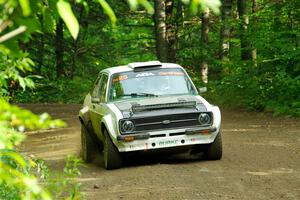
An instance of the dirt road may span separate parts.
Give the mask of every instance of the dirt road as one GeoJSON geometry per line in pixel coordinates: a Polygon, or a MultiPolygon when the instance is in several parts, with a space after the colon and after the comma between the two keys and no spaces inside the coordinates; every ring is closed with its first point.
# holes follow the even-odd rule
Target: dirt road
{"type": "MultiPolygon", "coordinates": [[[[82,169],[82,175],[79,180],[82,184],[83,191],[88,199],[164,199],[223,199],[241,199],[252,200],[269,199],[300,200],[300,119],[277,117],[275,118],[268,114],[240,111],[232,111],[226,108],[222,113],[222,128],[224,153],[221,161],[203,161],[187,155],[180,155],[168,157],[136,157],[120,170],[107,171],[102,168],[103,162],[101,153],[93,163],[82,169]],[[94,188],[95,184],[99,188],[94,188]]],[[[79,105],[39,105],[25,105],[36,113],[49,112],[53,117],[63,119],[69,124],[68,128],[40,132],[29,135],[24,145],[26,151],[46,160],[52,169],[61,169],[64,163],[64,158],[69,154],[79,154],[80,148],[80,126],[76,116],[80,107],[79,105]]]]}

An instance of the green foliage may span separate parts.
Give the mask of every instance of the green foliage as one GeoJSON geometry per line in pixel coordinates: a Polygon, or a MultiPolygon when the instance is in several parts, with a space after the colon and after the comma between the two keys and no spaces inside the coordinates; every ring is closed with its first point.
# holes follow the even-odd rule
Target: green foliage
{"type": "MultiPolygon", "coordinates": [[[[209,65],[209,86],[212,92],[209,97],[225,104],[244,106],[251,109],[271,111],[277,114],[287,114],[298,115],[299,95],[298,91],[300,62],[299,40],[300,36],[296,30],[299,25],[299,12],[295,9],[297,2],[292,0],[291,4],[260,1],[258,11],[250,15],[250,25],[245,35],[251,43],[257,50],[257,58],[256,62],[246,61],[241,61],[240,56],[241,52],[239,35],[240,23],[234,17],[228,20],[231,27],[230,53],[227,61],[219,61],[219,41],[221,24],[218,16],[211,14],[210,21],[209,44],[203,44],[200,37],[201,15],[190,15],[190,8],[197,10],[202,2],[201,7],[218,7],[218,1],[183,1],[190,6],[180,8],[173,15],[177,40],[177,46],[176,56],[177,62],[186,68],[192,75],[198,86],[203,85],[200,76],[200,67],[204,58],[209,65]]],[[[57,79],[55,66],[56,54],[52,44],[55,38],[54,31],[44,34],[43,40],[36,40],[40,34],[28,43],[31,59],[42,64],[38,68],[36,65],[31,73],[40,75],[44,78],[37,80],[36,89],[31,90],[14,92],[13,100],[17,102],[60,102],[75,103],[82,102],[84,96],[90,88],[98,72],[104,68],[128,63],[134,61],[140,61],[155,60],[155,37],[153,33],[154,26],[153,17],[145,12],[141,11],[138,5],[146,5],[145,1],[129,1],[130,7],[137,10],[128,12],[127,4],[120,1],[113,0],[109,2],[110,8],[99,12],[99,2],[76,1],[72,8],[81,27],[81,31],[75,43],[68,32],[64,31],[64,67],[64,73],[61,78],[57,79]],[[114,19],[113,14],[118,17],[117,27],[107,24],[106,15],[110,15],[110,19],[114,19]],[[44,56],[41,56],[40,46],[44,46],[44,56]]],[[[44,24],[50,20],[43,20],[44,24]]],[[[145,6],[149,12],[150,7],[145,6]]],[[[106,4],[102,0],[102,5],[106,4]]]]}
{"type": "Polygon", "coordinates": [[[113,25],[115,25],[117,19],[114,12],[107,2],[104,0],[98,0],[99,3],[103,9],[110,19],[113,25]]]}
{"type": "Polygon", "coordinates": [[[7,125],[9,127],[15,128],[18,130],[23,131],[27,129],[31,130],[35,129],[63,127],[66,125],[63,121],[59,120],[52,120],[50,116],[46,113],[44,113],[40,115],[36,115],[31,112],[31,111],[19,108],[20,107],[10,105],[5,101],[0,99],[0,121],[7,125]]]}
{"type": "Polygon", "coordinates": [[[12,106],[3,100],[0,100],[0,199],[59,199],[67,197],[70,199],[77,199],[81,198],[80,189],[80,184],[75,181],[75,178],[81,174],[78,167],[82,165],[82,161],[74,156],[69,156],[67,159],[66,165],[63,171],[63,177],[57,178],[50,177],[51,173],[43,161],[39,159],[35,160],[23,154],[20,154],[15,148],[25,139],[25,135],[20,132],[28,129],[38,129],[51,127],[52,128],[66,126],[61,120],[52,120],[48,114],[34,115],[30,111],[22,109],[16,106],[12,106]],[[43,182],[44,187],[41,187],[40,182],[43,182]]]}
{"type": "MultiPolygon", "coordinates": [[[[59,199],[67,196],[71,199],[80,198],[79,190],[81,186],[74,179],[80,175],[78,168],[81,164],[80,160],[74,157],[69,157],[62,177],[55,177],[42,160],[34,160],[16,151],[17,147],[25,138],[24,130],[61,127],[66,125],[61,121],[51,119],[48,114],[37,115],[9,104],[8,101],[21,102],[58,102],[77,103],[82,101],[98,73],[103,68],[124,64],[134,61],[155,60],[155,41],[152,1],[140,0],[127,0],[131,9],[129,13],[127,3],[119,0],[100,0],[96,1],[80,0],[73,1],[61,0],[52,0],[35,2],[27,0],[7,0],[0,2],[0,155],[0,199],[59,199]],[[67,27],[63,27],[62,49],[55,49],[55,42],[58,41],[55,28],[60,15],[67,27]],[[63,63],[58,67],[56,59],[59,52],[63,55],[63,63]],[[107,25],[107,18],[117,26],[107,25]],[[64,73],[56,75],[60,68],[64,73]],[[36,79],[35,89],[32,79],[36,79]]],[[[203,84],[200,79],[200,65],[204,59],[209,65],[209,98],[222,103],[246,107],[256,110],[272,111],[276,114],[283,114],[300,116],[300,33],[299,35],[300,23],[299,1],[259,1],[260,6],[256,12],[250,15],[250,25],[245,33],[245,37],[257,51],[257,59],[253,61],[241,61],[240,57],[241,51],[239,33],[241,23],[234,18],[229,20],[231,28],[230,54],[227,61],[218,61],[220,21],[219,16],[211,15],[208,45],[202,43],[199,32],[202,27],[201,16],[196,14],[199,9],[209,8],[218,14],[220,0],[181,0],[189,5],[185,7],[176,1],[177,10],[172,15],[177,48],[176,55],[177,62],[187,68],[198,87],[203,84]]]]}
{"type": "Polygon", "coordinates": [[[265,63],[261,63],[256,66],[251,63],[245,64],[245,62],[240,62],[238,63],[227,63],[225,70],[227,75],[223,78],[221,82],[217,81],[212,81],[209,86],[212,90],[210,95],[213,100],[223,104],[230,104],[230,105],[247,107],[254,110],[274,112],[275,115],[282,114],[289,115],[300,116],[299,108],[300,96],[300,76],[293,78],[285,71],[278,67],[277,69],[271,66],[269,69],[265,63]]]}
{"type": "MultiPolygon", "coordinates": [[[[299,13],[296,9],[299,5],[299,1],[291,1],[290,3],[261,1],[261,8],[250,16],[250,26],[247,35],[248,39],[255,48],[257,52],[257,59],[255,62],[238,60],[240,54],[239,42],[232,38],[231,60],[227,62],[221,63],[223,67],[222,81],[213,81],[212,85],[221,95],[217,98],[222,99],[224,103],[244,106],[256,110],[274,112],[275,115],[280,114],[300,116],[299,110],[300,98],[300,87],[299,83],[300,75],[300,71],[299,67],[300,61],[299,34],[296,30],[300,28],[299,13]]],[[[237,25],[232,23],[233,29],[238,29],[237,25]]]]}
{"type": "Polygon", "coordinates": [[[29,76],[23,77],[20,75],[20,71],[22,73],[27,73],[25,72],[31,71],[31,67],[33,64],[32,60],[26,57],[26,55],[23,56],[19,58],[13,59],[9,59],[4,55],[0,53],[0,86],[1,90],[0,92],[0,96],[5,97],[9,97],[7,96],[11,95],[9,90],[11,90],[17,85],[19,85],[24,91],[27,87],[32,88],[34,85],[32,81],[29,76]]]}
{"type": "Polygon", "coordinates": [[[128,2],[130,6],[131,9],[133,10],[137,10],[137,8],[139,4],[145,8],[149,14],[153,14],[154,12],[154,10],[152,6],[149,1],[145,0],[128,0],[128,2]]]}
{"type": "Polygon", "coordinates": [[[40,186],[36,178],[32,173],[32,169],[35,165],[33,161],[13,150],[1,149],[0,152],[0,177],[1,175],[0,184],[0,198],[7,199],[51,199],[49,194],[44,190],[40,186]]]}
{"type": "Polygon", "coordinates": [[[12,0],[0,1],[0,7],[3,9],[0,15],[1,19],[0,21],[1,33],[4,33],[0,37],[0,199],[51,199],[50,195],[39,183],[35,173],[33,172],[37,165],[28,157],[19,153],[16,149],[19,144],[25,139],[25,134],[21,133],[26,130],[35,129],[60,127],[65,126],[65,123],[59,120],[52,120],[47,113],[39,116],[35,115],[29,111],[10,105],[7,101],[13,94],[14,89],[20,87],[24,90],[27,88],[32,88],[34,85],[29,76],[24,76],[27,72],[32,70],[33,62],[28,58],[26,54],[20,51],[18,45],[18,41],[26,42],[30,36],[31,33],[37,30],[36,16],[32,15],[37,13],[43,4],[38,4],[30,8],[29,1],[21,0],[19,2],[12,0]]]}
{"type": "MultiPolygon", "coordinates": [[[[4,100],[0,99],[0,199],[51,199],[50,194],[41,187],[36,176],[40,174],[42,167],[38,162],[35,162],[30,158],[16,151],[16,147],[25,139],[25,135],[20,132],[29,129],[45,128],[52,127],[52,128],[61,127],[66,124],[59,120],[51,120],[48,114],[43,114],[39,116],[33,114],[29,111],[21,109],[16,106],[12,106],[4,100]],[[34,172],[37,168],[37,174],[34,172]]],[[[44,178],[44,174],[39,177],[44,178]]]]}
{"type": "Polygon", "coordinates": [[[32,168],[36,166],[32,160],[16,151],[16,146],[20,144],[25,139],[25,135],[20,132],[26,129],[30,129],[54,127],[60,127],[65,125],[61,120],[52,120],[46,113],[39,116],[34,115],[29,111],[21,109],[16,106],[12,106],[4,100],[0,98],[0,189],[0,198],[9,199],[50,199],[50,195],[40,186],[37,179],[32,172],[32,168]]]}
{"type": "MultiPolygon", "coordinates": [[[[80,191],[81,184],[76,180],[81,174],[79,168],[79,167],[84,166],[83,161],[75,156],[71,155],[69,155],[66,159],[66,163],[62,174],[61,172],[55,173],[50,174],[44,181],[45,183],[45,187],[49,192],[50,190],[51,197],[54,199],[68,199],[72,200],[79,199],[83,199],[83,197],[80,191]]],[[[47,167],[43,167],[45,169],[47,174],[48,169],[47,167]]]]}
{"type": "Polygon", "coordinates": [[[58,0],[57,3],[57,9],[59,14],[67,26],[73,38],[76,39],[78,35],[79,29],[79,25],[77,20],[75,16],[74,15],[73,11],[72,11],[70,3],[65,1],[66,0],[58,0]]]}
{"type": "Polygon", "coordinates": [[[37,20],[33,14],[36,14],[43,2],[38,3],[34,6],[30,6],[29,1],[27,0],[21,0],[18,2],[14,0],[8,0],[6,1],[0,1],[1,12],[0,17],[1,21],[0,22],[1,27],[0,46],[0,53],[14,57],[19,57],[23,55],[19,48],[18,41],[21,40],[25,42],[30,38],[30,35],[38,29],[37,20]]]}
{"type": "Polygon", "coordinates": [[[21,155],[14,151],[10,151],[5,154],[1,154],[1,161],[11,166],[15,169],[21,170],[26,176],[31,176],[32,180],[27,180],[26,184],[30,184],[25,191],[25,196],[22,196],[23,190],[19,183],[13,187],[5,182],[0,182],[0,199],[12,200],[19,199],[82,199],[83,197],[80,192],[80,184],[76,180],[77,177],[81,175],[78,167],[82,166],[82,161],[74,156],[68,156],[66,160],[66,164],[62,172],[56,172],[50,171],[44,161],[40,159],[35,160],[29,158],[25,156],[21,157],[21,155]],[[33,195],[32,191],[28,190],[32,188],[40,193],[33,195]],[[18,162],[11,159],[16,157],[16,154],[18,158],[18,162]],[[42,191],[40,187],[40,183],[42,183],[44,188],[42,191]],[[27,165],[28,162],[31,165],[27,165]],[[35,183],[35,189],[33,186],[35,183]],[[21,166],[19,162],[21,162],[21,166]],[[37,177],[38,179],[34,178],[37,177]]]}
{"type": "Polygon", "coordinates": [[[84,78],[82,77],[74,77],[71,81],[67,78],[62,78],[58,80],[51,80],[43,79],[36,81],[36,87],[31,90],[19,91],[15,93],[15,101],[22,103],[46,102],[53,102],[64,103],[82,103],[86,94],[91,89],[94,80],[89,77],[84,78]]]}
{"type": "Polygon", "coordinates": [[[221,5],[221,2],[218,0],[183,0],[181,1],[187,4],[190,4],[190,9],[192,13],[193,14],[195,15],[198,11],[198,7],[200,6],[203,11],[206,8],[211,9],[214,13],[219,14],[219,9],[221,5]]]}
{"type": "MultiPolygon", "coordinates": [[[[69,157],[64,172],[63,178],[53,182],[56,189],[51,188],[51,193],[47,192],[38,182],[44,180],[47,189],[47,178],[50,172],[41,160],[34,161],[25,155],[20,154],[15,148],[25,139],[24,130],[61,127],[66,126],[61,120],[52,120],[48,114],[37,115],[9,104],[8,100],[22,99],[26,101],[30,100],[45,101],[79,102],[90,87],[95,71],[107,66],[107,64],[115,65],[117,59],[119,63],[127,63],[133,60],[147,60],[155,58],[151,25],[153,27],[152,16],[148,15],[122,19],[130,24],[118,29],[107,26],[104,22],[94,25],[89,25],[90,29],[87,29],[88,25],[83,23],[83,7],[86,11],[92,8],[93,2],[82,0],[75,1],[76,3],[71,5],[69,1],[59,0],[40,1],[34,3],[28,0],[9,0],[0,2],[1,11],[0,19],[0,112],[0,198],[9,199],[42,199],[61,198],[66,196],[66,190],[70,191],[69,198],[74,199],[80,198],[79,190],[80,186],[73,178],[80,175],[78,168],[81,164],[80,160],[74,157],[69,157]],[[63,19],[69,32],[63,32],[67,42],[66,51],[70,50],[72,55],[65,56],[65,63],[72,63],[63,70],[62,78],[54,80],[52,74],[54,70],[45,64],[41,53],[47,56],[48,60],[54,60],[52,55],[45,53],[47,46],[50,50],[53,45],[55,27],[58,15],[63,19]],[[84,39],[84,32],[82,40],[74,41],[70,38],[78,38],[80,22],[82,26],[86,26],[86,32],[94,37],[84,39]],[[29,40],[37,42],[31,34],[36,33],[41,38],[42,46],[35,47],[28,44],[29,40]],[[146,32],[134,30],[130,27],[141,24],[151,27],[146,32]],[[91,76],[85,76],[84,82],[81,75],[86,73],[86,63],[92,67],[91,76]],[[27,52],[37,51],[35,59],[40,66],[34,64],[27,52]],[[27,93],[25,89],[34,87],[32,78],[39,78],[36,85],[37,89],[27,93]],[[124,39],[130,41],[130,51],[127,50],[128,42],[118,44],[119,40],[124,39]],[[94,44],[97,40],[101,43],[107,44],[109,46],[99,46],[94,44]],[[48,36],[48,46],[44,45],[44,36],[48,36]],[[79,56],[88,50],[91,54],[85,56],[79,56]],[[103,34],[102,38],[95,37],[103,34]],[[43,74],[43,67],[47,68],[43,74]],[[20,88],[23,91],[17,92],[20,88]]],[[[143,0],[130,0],[129,4],[132,9],[138,9],[138,5],[146,9],[149,14],[153,14],[154,10],[150,2],[143,0]]],[[[113,24],[116,22],[115,12],[105,0],[99,0],[100,5],[109,17],[113,24]]],[[[219,5],[210,2],[219,2],[218,0],[210,1],[201,1],[203,5],[214,9],[219,5]]],[[[114,10],[123,5],[117,12],[124,13],[124,3],[116,0],[114,10]]],[[[94,10],[95,20],[99,18],[99,10],[94,10]]],[[[196,1],[195,7],[199,6],[200,1],[196,1]]],[[[53,49],[48,52],[58,52],[53,49]]],[[[85,20],[89,20],[89,15],[85,20]]]]}

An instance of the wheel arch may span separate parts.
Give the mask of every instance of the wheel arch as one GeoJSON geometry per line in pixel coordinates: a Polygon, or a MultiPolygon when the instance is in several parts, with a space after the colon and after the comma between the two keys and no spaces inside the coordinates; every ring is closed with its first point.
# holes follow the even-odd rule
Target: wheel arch
{"type": "Polygon", "coordinates": [[[85,124],[82,117],[80,116],[78,116],[78,118],[81,124],[85,126],[85,124]]]}
{"type": "Polygon", "coordinates": [[[116,140],[118,132],[117,131],[117,124],[115,124],[111,115],[107,115],[103,117],[100,125],[100,129],[104,140],[104,130],[108,131],[107,132],[114,144],[116,144],[117,138],[116,140]]]}
{"type": "Polygon", "coordinates": [[[79,113],[78,118],[81,124],[85,126],[87,126],[87,125],[90,120],[89,114],[88,110],[89,110],[87,106],[83,108],[79,111],[79,113]]]}
{"type": "Polygon", "coordinates": [[[102,121],[100,126],[101,132],[104,136],[104,132],[105,130],[108,131],[105,123],[102,121]]]}

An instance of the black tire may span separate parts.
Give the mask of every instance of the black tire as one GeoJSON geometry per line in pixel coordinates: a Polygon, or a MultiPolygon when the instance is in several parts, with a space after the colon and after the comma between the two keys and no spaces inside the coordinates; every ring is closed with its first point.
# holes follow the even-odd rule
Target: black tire
{"type": "Polygon", "coordinates": [[[99,153],[97,152],[100,152],[100,154],[103,150],[104,146],[102,142],[100,141],[96,135],[93,130],[92,124],[90,121],[87,125],[87,130],[94,144],[94,148],[95,152],[99,153]]]}
{"type": "Polygon", "coordinates": [[[206,158],[209,160],[220,160],[222,157],[222,140],[221,133],[220,131],[214,141],[214,142],[209,145],[206,153],[206,158]]]}
{"type": "Polygon", "coordinates": [[[104,131],[104,135],[105,137],[103,154],[104,156],[104,167],[108,170],[113,169],[117,169],[121,167],[122,165],[122,157],[120,153],[113,143],[109,135],[105,129],[104,131]]]}
{"type": "Polygon", "coordinates": [[[90,163],[92,160],[93,153],[94,153],[96,148],[95,144],[92,139],[92,138],[88,132],[86,128],[82,123],[81,126],[81,156],[83,160],[87,163],[90,163]]]}

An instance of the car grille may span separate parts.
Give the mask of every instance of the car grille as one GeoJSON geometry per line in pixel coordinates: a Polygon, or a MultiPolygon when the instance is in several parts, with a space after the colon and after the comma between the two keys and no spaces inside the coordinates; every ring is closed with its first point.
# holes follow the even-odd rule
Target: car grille
{"type": "MultiPolygon", "coordinates": [[[[197,126],[201,126],[198,120],[199,114],[201,113],[196,112],[194,113],[185,113],[168,115],[154,116],[148,117],[134,118],[130,119],[135,125],[135,129],[134,133],[145,131],[150,131],[161,130],[179,128],[190,127],[197,126]]],[[[213,121],[212,118],[211,113],[209,113],[211,117],[211,121],[213,121]]]]}

